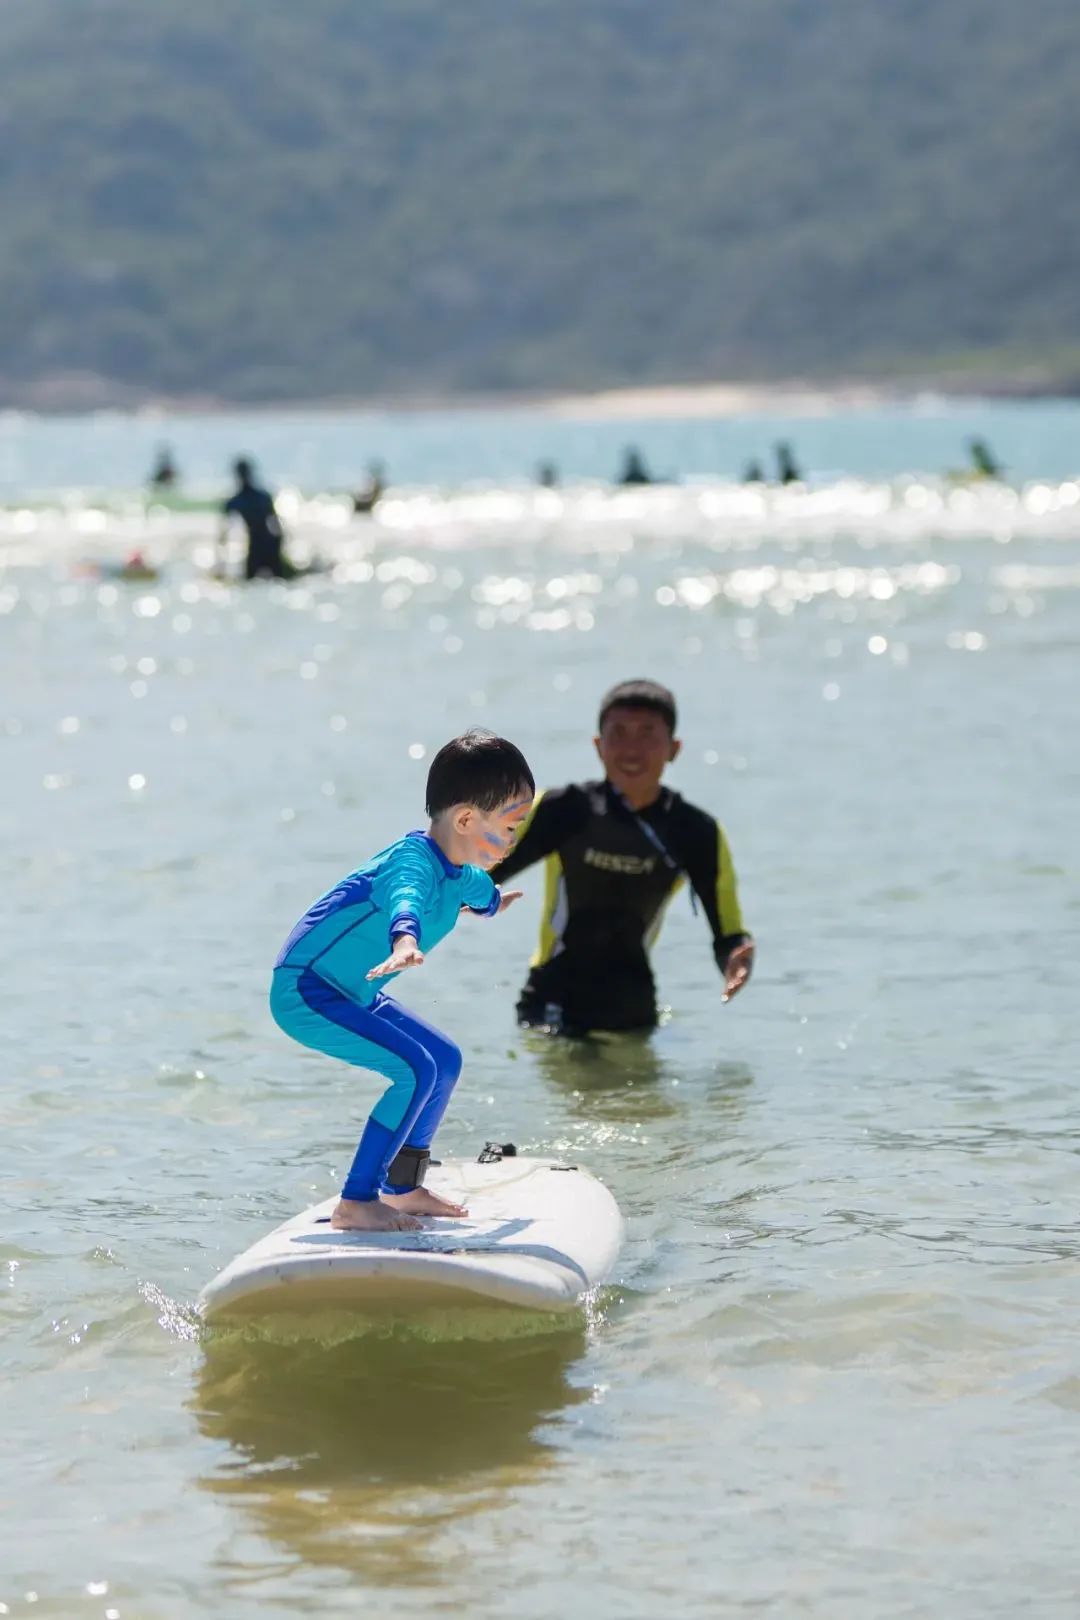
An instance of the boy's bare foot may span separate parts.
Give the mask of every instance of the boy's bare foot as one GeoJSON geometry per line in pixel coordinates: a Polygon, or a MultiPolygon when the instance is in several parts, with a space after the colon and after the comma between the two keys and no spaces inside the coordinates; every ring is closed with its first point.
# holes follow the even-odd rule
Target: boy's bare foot
{"type": "Polygon", "coordinates": [[[381,1201],[395,1211],[406,1211],[415,1214],[460,1218],[468,1214],[467,1208],[444,1199],[424,1187],[418,1187],[402,1194],[380,1193],[381,1201]]]}
{"type": "Polygon", "coordinates": [[[387,1206],[379,1200],[358,1201],[341,1199],[332,1214],[330,1220],[331,1228],[340,1231],[382,1231],[418,1229],[420,1222],[407,1213],[387,1206]]]}

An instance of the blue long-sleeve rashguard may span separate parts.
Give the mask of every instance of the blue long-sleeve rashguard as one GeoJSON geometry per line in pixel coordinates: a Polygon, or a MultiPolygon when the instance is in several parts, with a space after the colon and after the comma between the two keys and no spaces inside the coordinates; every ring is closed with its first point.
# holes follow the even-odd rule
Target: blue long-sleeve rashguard
{"type": "Polygon", "coordinates": [[[412,934],[427,953],[453,929],[463,907],[491,917],[499,910],[501,895],[490,876],[477,866],[452,864],[426,832],[412,832],[355,870],[313,904],[290,933],[275,964],[270,997],[271,1011],[280,1028],[302,1044],[385,1076],[391,1082],[371,1112],[341,1197],[359,1200],[375,1199],[380,1189],[403,1192],[407,1187],[387,1180],[388,1169],[402,1147],[428,1149],[461,1070],[461,1052],[451,1040],[378,989],[396,975],[369,983],[366,972],[387,957],[398,934],[412,934]]]}

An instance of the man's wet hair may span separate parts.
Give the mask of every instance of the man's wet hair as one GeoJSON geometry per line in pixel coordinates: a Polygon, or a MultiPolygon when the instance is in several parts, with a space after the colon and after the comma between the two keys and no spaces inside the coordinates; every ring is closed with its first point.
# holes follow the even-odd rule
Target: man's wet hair
{"type": "Polygon", "coordinates": [[[506,739],[480,728],[474,728],[444,745],[434,757],[428,775],[426,793],[427,814],[433,817],[457,805],[469,805],[490,814],[512,799],[531,800],[535,792],[534,777],[521,751],[506,739]]]}
{"type": "Polygon", "coordinates": [[[597,729],[602,730],[609,713],[615,708],[630,708],[650,711],[663,717],[673,737],[677,726],[677,712],[675,698],[670,690],[659,683],[645,678],[635,678],[618,683],[608,691],[601,702],[597,729]]]}
{"type": "Polygon", "coordinates": [[[240,457],[233,463],[233,470],[236,477],[243,483],[252,483],[254,476],[254,465],[251,459],[246,457],[240,457]]]}

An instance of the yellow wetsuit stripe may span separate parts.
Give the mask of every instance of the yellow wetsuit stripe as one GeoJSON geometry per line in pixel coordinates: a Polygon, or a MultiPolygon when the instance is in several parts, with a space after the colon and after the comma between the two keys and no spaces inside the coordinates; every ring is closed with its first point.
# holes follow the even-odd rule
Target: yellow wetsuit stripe
{"type": "Polygon", "coordinates": [[[738,896],[735,872],[729,848],[723,830],[718,823],[717,828],[717,860],[716,903],[722,936],[746,932],[742,918],[738,896]]]}
{"type": "Polygon", "coordinates": [[[561,936],[555,932],[554,920],[563,892],[563,868],[561,859],[557,852],[545,857],[544,866],[545,885],[540,924],[540,936],[537,949],[531,960],[531,967],[538,967],[550,960],[561,942],[561,936]]]}

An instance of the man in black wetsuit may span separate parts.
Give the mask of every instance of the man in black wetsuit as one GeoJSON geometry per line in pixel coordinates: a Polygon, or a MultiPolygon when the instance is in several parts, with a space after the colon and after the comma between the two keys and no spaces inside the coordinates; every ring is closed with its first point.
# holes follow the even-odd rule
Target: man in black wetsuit
{"type": "Polygon", "coordinates": [[[616,482],[622,486],[651,485],[654,480],[647,470],[641,454],[635,447],[628,447],[624,454],[624,462],[616,482]]]}
{"type": "Polygon", "coordinates": [[[774,446],[777,465],[777,481],[783,485],[799,482],[803,480],[802,472],[796,463],[791,445],[785,441],[781,441],[774,446]]]}
{"type": "Polygon", "coordinates": [[[296,571],[283,554],[283,531],[270,493],[255,484],[252,462],[242,457],[233,466],[240,487],[222,506],[224,520],[219,541],[223,546],[229,517],[238,516],[247,529],[248,543],[244,577],[249,581],[257,577],[294,578],[296,571]]]}
{"type": "Polygon", "coordinates": [[[669,690],[649,680],[631,680],[616,685],[602,701],[596,745],[606,778],[542,793],[510,853],[492,872],[496,882],[505,881],[538,861],[545,860],[546,884],[539,945],[517,1005],[518,1023],[565,1033],[650,1029],[657,1023],[656,989],[648,957],[673,891],[688,881],[711,929],[716,963],[724,977],[723,1001],[738,993],[750,977],[755,947],[740,914],[734,870],[724,832],[715,819],[660,784],[663,771],[678,755],[675,700],[669,690]]]}
{"type": "Polygon", "coordinates": [[[151,487],[164,490],[173,488],[178,480],[178,470],[168,447],[163,445],[158,452],[157,458],[149,479],[151,487]]]}
{"type": "Polygon", "coordinates": [[[1004,469],[993,454],[985,440],[979,439],[970,439],[967,444],[974,474],[980,478],[992,480],[1002,480],[1004,469]]]}

